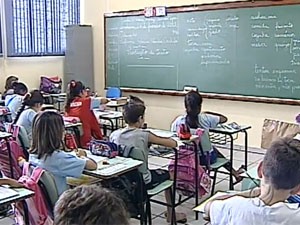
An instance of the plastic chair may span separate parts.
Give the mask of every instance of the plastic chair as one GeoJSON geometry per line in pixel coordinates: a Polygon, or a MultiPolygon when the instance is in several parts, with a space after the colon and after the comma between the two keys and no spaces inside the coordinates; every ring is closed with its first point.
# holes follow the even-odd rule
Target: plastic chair
{"type": "Polygon", "coordinates": [[[209,172],[213,172],[215,173],[211,176],[210,176],[213,180],[211,192],[211,196],[215,195],[214,194],[216,184],[217,174],[220,168],[221,168],[225,165],[230,162],[228,159],[224,158],[217,158],[216,162],[210,165],[209,172]]]}
{"type": "Polygon", "coordinates": [[[122,92],[120,88],[118,87],[109,87],[106,92],[106,98],[120,98],[122,96],[122,92]]]}
{"type": "MultiPolygon", "coordinates": [[[[163,205],[167,205],[167,203],[161,202],[157,200],[151,200],[151,198],[166,190],[170,189],[172,193],[172,185],[173,187],[174,181],[170,180],[166,180],[168,181],[165,181],[160,184],[152,189],[148,190],[147,191],[146,211],[146,214],[148,218],[149,225],[153,224],[152,223],[151,210],[151,206],[150,202],[152,201],[155,203],[163,205]]],[[[174,216],[173,215],[173,220],[171,224],[176,224],[176,220],[174,216]]],[[[172,207],[172,210],[174,214],[175,212],[175,205],[173,204],[171,207],[172,207]]],[[[172,199],[173,198],[173,194],[172,194],[171,195],[171,200],[172,202],[175,203],[174,199],[172,199]]]]}

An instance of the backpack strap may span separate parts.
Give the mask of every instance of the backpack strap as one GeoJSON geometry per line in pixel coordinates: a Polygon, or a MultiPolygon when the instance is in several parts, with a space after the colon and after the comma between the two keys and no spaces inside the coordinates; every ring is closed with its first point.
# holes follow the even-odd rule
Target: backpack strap
{"type": "Polygon", "coordinates": [[[28,162],[24,162],[23,165],[23,175],[29,176],[29,170],[30,164],[28,162]]]}
{"type": "Polygon", "coordinates": [[[31,179],[35,182],[38,183],[38,182],[40,179],[44,171],[43,169],[39,167],[35,167],[31,175],[31,179]]]}

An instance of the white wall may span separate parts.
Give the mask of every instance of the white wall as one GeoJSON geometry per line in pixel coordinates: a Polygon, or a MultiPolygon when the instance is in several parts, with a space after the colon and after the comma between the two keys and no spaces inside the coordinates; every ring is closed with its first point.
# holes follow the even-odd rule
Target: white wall
{"type": "MultiPolygon", "coordinates": [[[[104,94],[104,28],[103,13],[109,12],[139,9],[149,6],[166,5],[164,6],[188,5],[206,3],[219,2],[211,0],[204,1],[196,0],[98,0],[81,0],[82,23],[93,25],[94,39],[94,54],[95,84],[96,90],[100,93],[104,94]]],[[[230,121],[235,121],[241,124],[248,124],[252,126],[249,137],[250,146],[260,146],[261,134],[262,125],[264,118],[272,118],[287,121],[293,121],[296,114],[300,111],[300,107],[292,106],[255,103],[205,99],[204,102],[203,110],[220,112],[228,116],[230,121]]],[[[0,63],[0,80],[3,84],[4,77],[12,73],[16,74],[32,88],[38,86],[39,82],[39,76],[43,74],[48,75],[63,75],[63,58],[56,57],[52,58],[44,57],[42,58],[25,58],[7,59],[0,63]]],[[[138,96],[143,98],[147,105],[147,112],[146,119],[150,126],[161,128],[168,128],[172,120],[175,116],[184,112],[183,107],[183,97],[160,96],[156,95],[143,94],[138,96]]],[[[5,85],[1,85],[0,89],[5,85]]]]}

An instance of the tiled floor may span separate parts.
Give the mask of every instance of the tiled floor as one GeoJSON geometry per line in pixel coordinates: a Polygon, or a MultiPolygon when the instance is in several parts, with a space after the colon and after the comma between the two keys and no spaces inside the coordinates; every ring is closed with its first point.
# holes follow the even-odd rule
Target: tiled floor
{"type": "MultiPolygon", "coordinates": [[[[190,199],[190,200],[186,202],[181,206],[177,207],[177,212],[182,212],[186,213],[188,220],[186,224],[191,225],[204,225],[205,221],[203,220],[201,215],[199,215],[199,220],[195,220],[195,214],[192,210],[194,207],[194,199],[190,199]]],[[[164,217],[164,213],[166,209],[164,206],[159,205],[152,203],[152,210],[153,218],[152,216],[153,225],[163,225],[168,224],[164,217]]],[[[248,159],[248,167],[251,168],[255,167],[263,157],[264,152],[255,150],[251,151],[249,148],[248,159]]],[[[218,174],[217,182],[216,187],[216,191],[221,190],[225,191],[228,190],[229,184],[229,176],[224,174],[218,174]]],[[[149,163],[151,164],[150,168],[153,169],[160,167],[168,168],[167,167],[169,160],[163,159],[156,157],[149,157],[149,163]]],[[[244,152],[239,150],[234,150],[234,162],[233,164],[235,168],[239,168],[244,162],[244,152]]],[[[0,225],[12,225],[13,221],[10,219],[0,219],[0,225]]],[[[225,156],[229,156],[229,151],[226,149],[219,149],[225,156]]],[[[131,221],[131,225],[138,225],[139,221],[132,219],[131,221]]],[[[157,196],[160,200],[164,200],[164,196],[165,195],[161,194],[157,196]]],[[[240,184],[235,185],[235,190],[240,190],[240,184]]],[[[206,199],[204,198],[199,201],[203,201],[206,199]]]]}

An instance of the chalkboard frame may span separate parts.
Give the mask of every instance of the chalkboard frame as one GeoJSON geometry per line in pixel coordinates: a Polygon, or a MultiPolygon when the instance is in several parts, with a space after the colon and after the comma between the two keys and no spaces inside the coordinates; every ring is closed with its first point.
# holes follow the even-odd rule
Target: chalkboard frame
{"type": "MultiPolygon", "coordinates": [[[[295,5],[300,4],[300,0],[263,0],[259,1],[241,1],[222,3],[204,4],[200,4],[181,6],[177,6],[167,7],[167,13],[174,13],[189,12],[211,10],[233,9],[242,8],[250,8],[271,6],[290,5],[295,5]]],[[[216,99],[236,101],[243,101],[263,103],[281,104],[292,105],[300,105],[300,100],[288,99],[280,98],[260,97],[252,96],[236,95],[209,93],[200,93],[205,98],[212,99],[216,99]]],[[[186,92],[180,91],[164,90],[152,89],[130,88],[122,88],[121,86],[121,90],[125,92],[152,94],[178,96],[184,96],[186,92]]],[[[123,11],[104,14],[104,43],[106,40],[106,19],[114,17],[138,16],[144,14],[144,9],[139,10],[123,11]]],[[[104,56],[105,74],[105,88],[107,88],[107,71],[106,64],[107,60],[106,47],[106,42],[104,45],[104,50],[105,58],[104,56]]]]}

